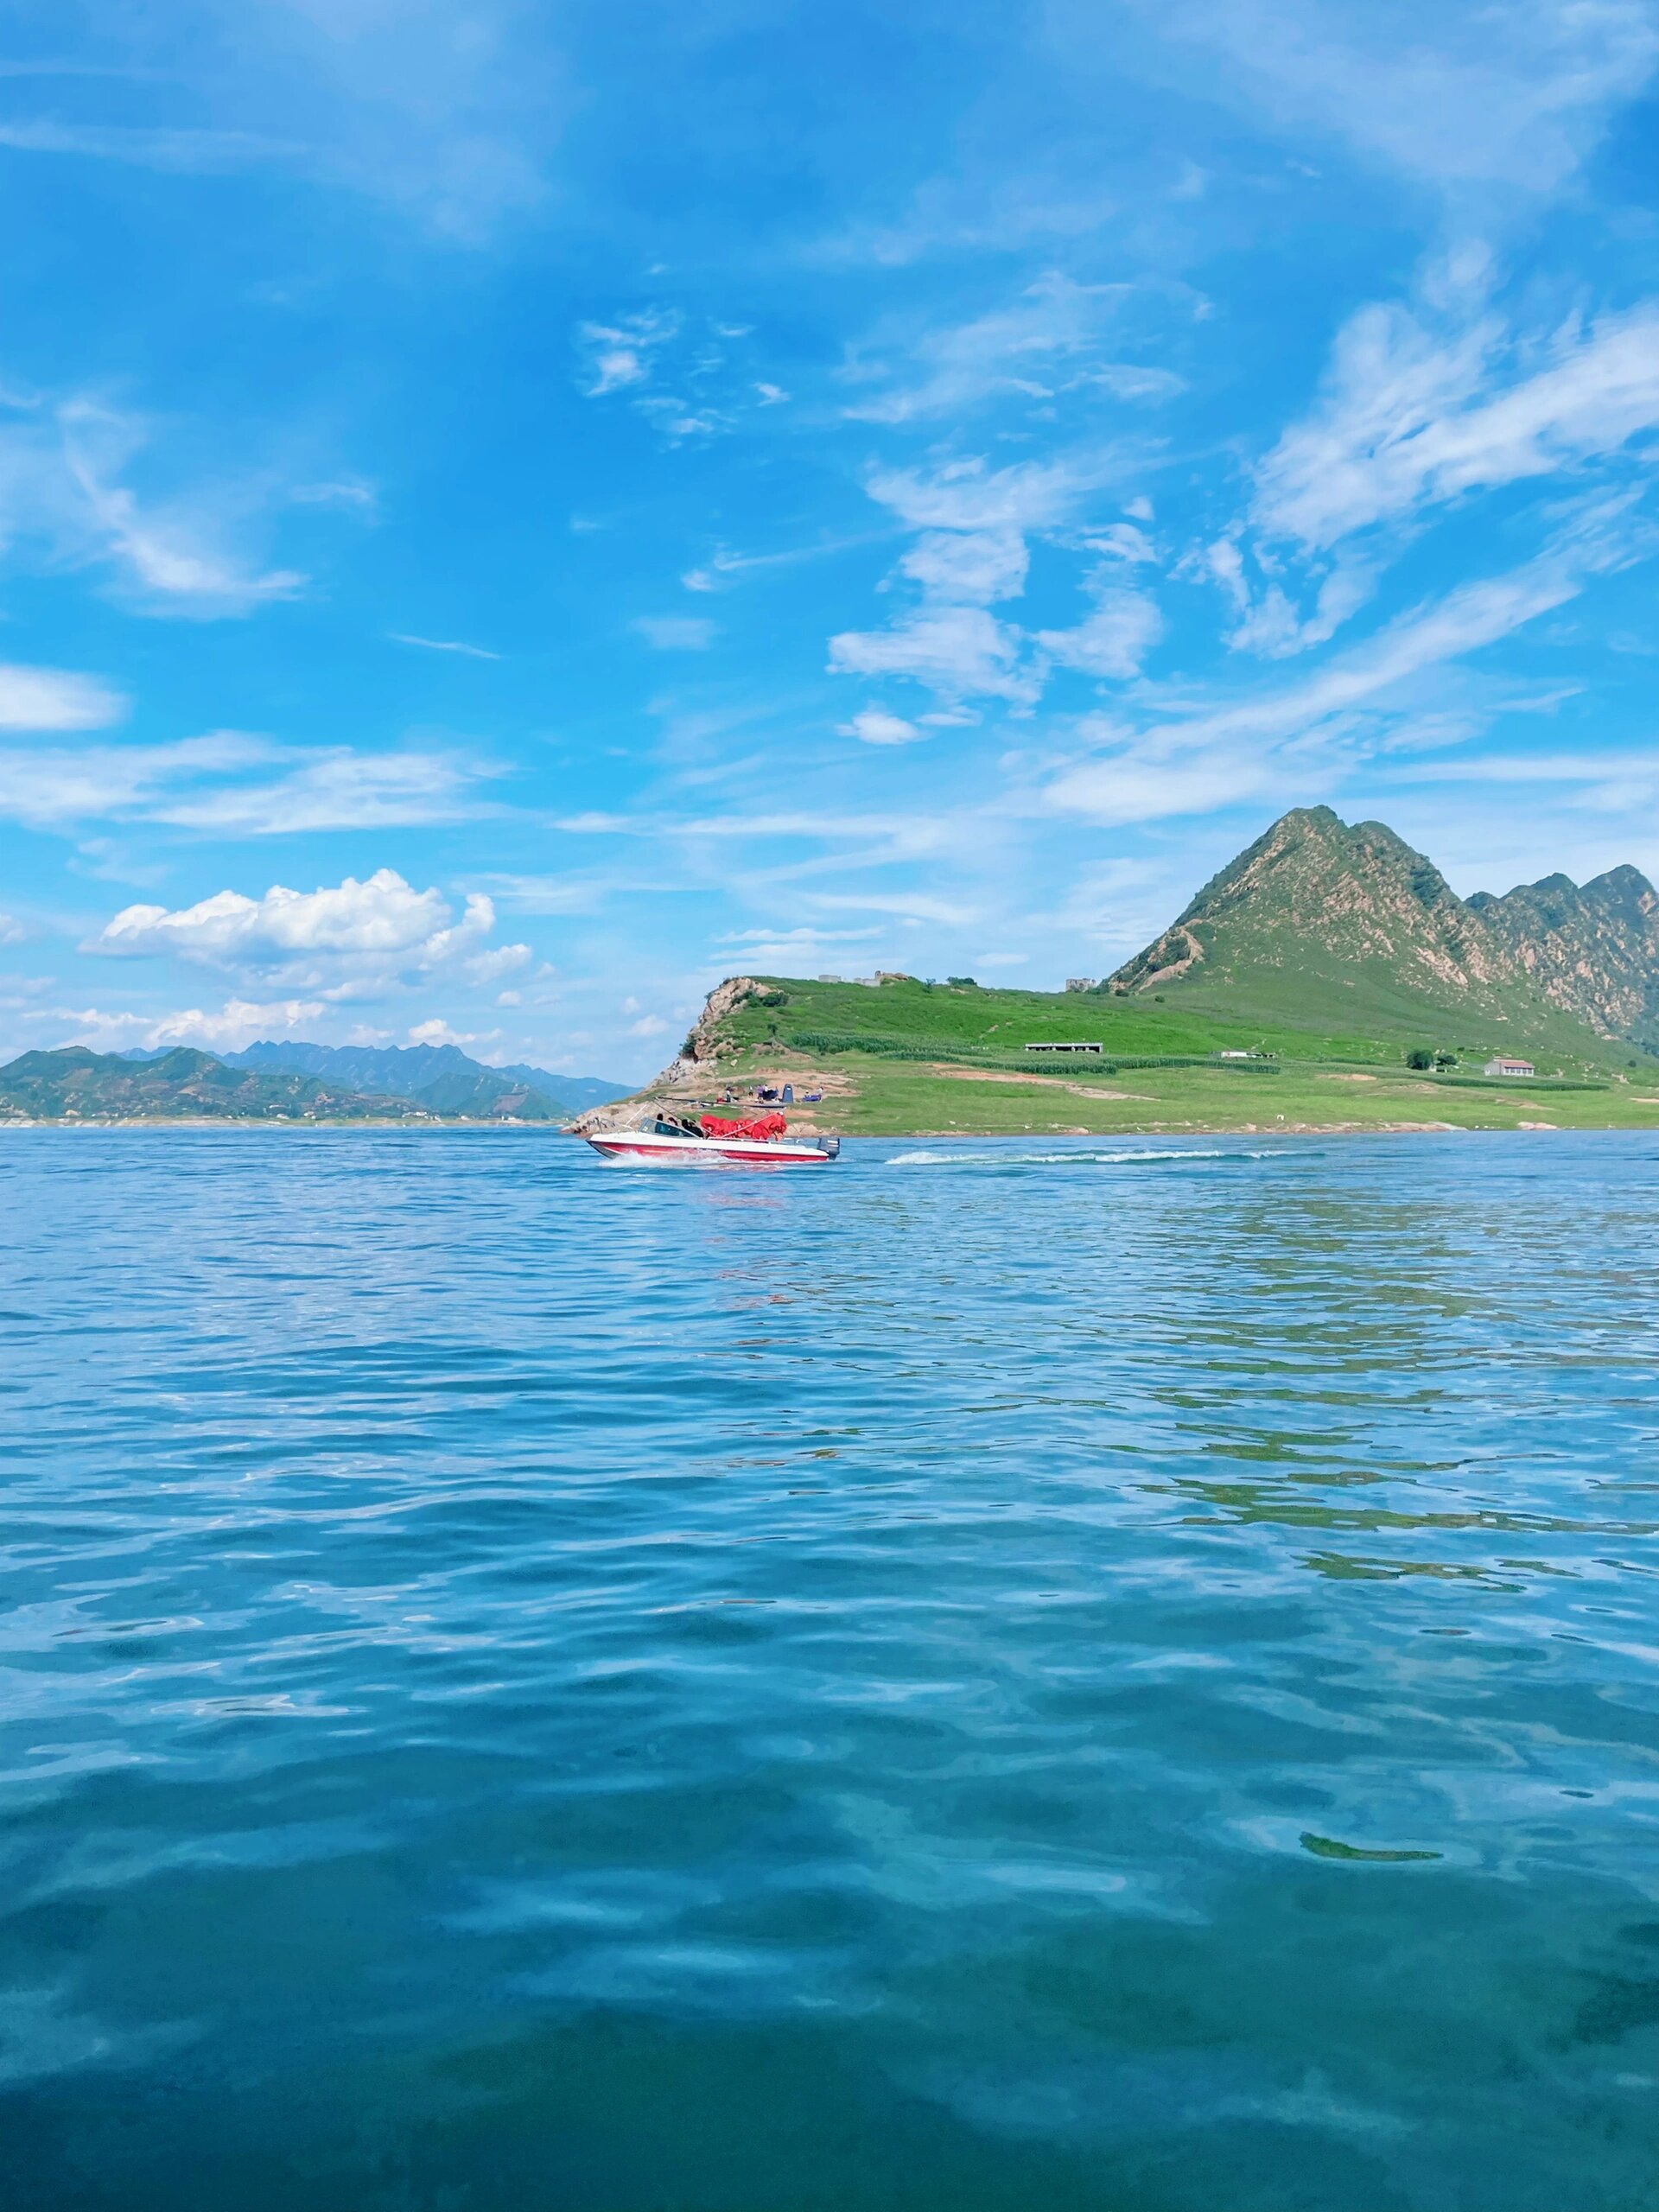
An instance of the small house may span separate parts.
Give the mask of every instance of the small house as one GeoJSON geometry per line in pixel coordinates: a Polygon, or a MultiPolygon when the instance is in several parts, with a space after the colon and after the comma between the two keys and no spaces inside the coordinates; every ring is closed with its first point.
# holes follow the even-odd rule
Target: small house
{"type": "Polygon", "coordinates": [[[1497,1055],[1485,1064],[1484,1072],[1487,1077],[1532,1078],[1535,1072],[1534,1065],[1523,1059],[1497,1055]]]}
{"type": "Polygon", "coordinates": [[[1024,1049],[1029,1052],[1046,1052],[1103,1054],[1104,1046],[1100,1042],[1077,1042],[1067,1040],[1046,1040],[1026,1044],[1024,1049]]]}

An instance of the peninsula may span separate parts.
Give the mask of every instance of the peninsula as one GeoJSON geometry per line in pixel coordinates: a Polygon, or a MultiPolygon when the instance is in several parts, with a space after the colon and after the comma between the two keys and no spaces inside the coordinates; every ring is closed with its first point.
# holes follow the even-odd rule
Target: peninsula
{"type": "Polygon", "coordinates": [[[795,1127],[860,1135],[1282,1133],[1395,1128],[1659,1128],[1659,895],[1633,868],[1619,868],[1581,887],[1559,874],[1505,893],[1459,899],[1433,862],[1379,823],[1349,825],[1321,806],[1288,812],[1205,886],[1160,937],[1103,980],[1051,993],[983,988],[974,979],[731,977],[716,988],[677,1058],[632,1102],[589,1110],[576,1127],[613,1126],[645,1101],[681,1110],[734,1093],[791,1087],[795,1127]]]}

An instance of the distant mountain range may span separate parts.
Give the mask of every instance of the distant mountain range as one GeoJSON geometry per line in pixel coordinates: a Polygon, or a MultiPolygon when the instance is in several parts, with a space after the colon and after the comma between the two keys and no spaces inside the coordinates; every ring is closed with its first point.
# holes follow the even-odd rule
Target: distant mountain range
{"type": "Polygon", "coordinates": [[[294,1070],[262,1071],[230,1067],[211,1054],[180,1046],[140,1060],[73,1048],[27,1052],[0,1069],[0,1121],[142,1119],[371,1120],[429,1118],[424,1110],[409,1100],[362,1096],[294,1070]]]}
{"type": "MultiPolygon", "coordinates": [[[[488,1069],[453,1047],[364,1049],[267,1042],[233,1054],[216,1055],[185,1047],[107,1055],[77,1047],[27,1053],[0,1069],[0,1121],[219,1119],[429,1122],[435,1118],[556,1124],[571,1120],[579,1106],[569,1097],[553,1098],[529,1078],[551,1084],[555,1079],[532,1068],[488,1069]]],[[[569,1088],[601,1104],[627,1095],[622,1087],[583,1078],[569,1088]]]]}
{"type": "Polygon", "coordinates": [[[1427,1021],[1455,1044],[1462,1024],[1487,1033],[1494,1022],[1519,1041],[1581,1053],[1619,1039],[1659,1053],[1659,895],[1634,868],[1618,868],[1580,888],[1561,874],[1504,894],[1457,898],[1435,865],[1379,822],[1347,825],[1328,807],[1288,812],[1203,887],[1168,929],[1096,988],[1109,995],[1152,996],[1200,1012],[1383,1033],[1417,1033],[1427,1021]]]}
{"type": "MultiPolygon", "coordinates": [[[[295,1040],[265,1041],[213,1056],[227,1066],[269,1071],[289,1071],[321,1078],[340,1089],[372,1096],[404,1098],[438,1114],[481,1118],[506,1110],[516,1119],[566,1121],[586,1108],[629,1096],[628,1087],[590,1077],[563,1077],[521,1063],[494,1069],[477,1061],[454,1046],[391,1047],[335,1046],[295,1040]]],[[[155,1060],[160,1054],[134,1052],[123,1057],[155,1060]]]]}

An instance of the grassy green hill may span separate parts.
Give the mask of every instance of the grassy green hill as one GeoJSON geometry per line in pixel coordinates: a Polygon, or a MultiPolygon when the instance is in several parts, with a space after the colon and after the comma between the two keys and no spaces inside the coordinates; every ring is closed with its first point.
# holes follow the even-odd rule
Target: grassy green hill
{"type": "Polygon", "coordinates": [[[647,1095],[689,1103],[772,1080],[826,1094],[812,1110],[819,1126],[855,1132],[1267,1128],[1413,1124],[1484,1127],[1659,1125],[1659,1059],[1617,1031],[1622,1007],[1645,1009],[1647,982],[1659,995],[1659,949],[1650,940],[1654,895],[1634,871],[1618,871],[1586,890],[1586,918],[1563,924],[1557,897],[1548,945],[1528,935],[1528,900],[1463,902],[1427,859],[1379,823],[1344,824],[1328,808],[1288,813],[1201,890],[1169,929],[1103,984],[1082,992],[1033,993],[891,976],[872,985],[778,977],[734,978],[715,992],[683,1055],[647,1095]],[[1500,1054],[1532,1061],[1538,1073],[1522,1082],[1484,1076],[1484,1064],[1500,1054]],[[1027,1048],[1059,1040],[1098,1046],[1098,1053],[1046,1056],[1027,1048]]]}
{"type": "Polygon", "coordinates": [[[1528,1082],[1483,1077],[1490,1053],[1518,1049],[1501,1024],[1459,1038],[1430,1018],[1402,1036],[1216,1018],[1184,1000],[1009,991],[897,979],[875,988],[759,976],[721,987],[688,1044],[696,1046],[643,1095],[682,1105],[715,1103],[725,1090],[791,1081],[798,1124],[857,1135],[1262,1131],[1398,1126],[1514,1128],[1526,1122],[1567,1127],[1659,1127],[1659,1061],[1573,1029],[1573,1052],[1536,1056],[1541,1077],[1528,1082]],[[1103,1053],[1050,1058],[1024,1052],[1027,1043],[1055,1039],[1100,1042],[1103,1053]],[[1406,1052],[1461,1046],[1457,1067],[1441,1072],[1409,1069],[1406,1052]],[[1215,1057],[1230,1050],[1261,1056],[1231,1062],[1215,1057]]]}
{"type": "Polygon", "coordinates": [[[1531,1025],[1446,1010],[1378,992],[1344,998],[1336,1007],[1347,1022],[1324,1020],[1325,1007],[1275,1006],[1230,1007],[1222,988],[1152,992],[1138,996],[1018,991],[901,980],[871,988],[772,976],[754,979],[759,989],[717,1026],[729,1046],[753,1055],[788,1048],[813,1052],[964,1056],[1002,1066],[1032,1066],[1026,1045],[1059,1040],[1099,1042],[1107,1059],[1207,1058],[1224,1051],[1257,1052],[1284,1061],[1353,1063],[1366,1067],[1396,1066],[1411,1046],[1455,1052],[1464,1063],[1482,1062],[1497,1052],[1525,1052],[1567,1076],[1598,1076],[1643,1064],[1646,1055],[1611,1045],[1548,1007],[1531,1025]]]}
{"type": "Polygon", "coordinates": [[[1381,823],[1345,824],[1328,808],[1293,810],[1202,888],[1167,931],[1109,979],[1102,992],[1141,1001],[1150,995],[1211,1019],[1362,1033],[1376,1040],[1442,1040],[1465,1056],[1498,1049],[1574,1062],[1605,1058],[1607,1048],[1578,1009],[1551,996],[1515,937],[1453,893],[1433,863],[1381,823]]]}

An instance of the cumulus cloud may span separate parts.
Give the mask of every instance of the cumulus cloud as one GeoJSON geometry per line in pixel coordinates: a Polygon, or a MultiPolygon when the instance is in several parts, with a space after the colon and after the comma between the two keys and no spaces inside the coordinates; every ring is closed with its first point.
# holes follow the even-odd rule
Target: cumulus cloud
{"type": "Polygon", "coordinates": [[[482,893],[469,894],[459,920],[440,891],[416,889],[394,870],[384,868],[370,876],[302,893],[278,884],[257,899],[228,889],[179,911],[143,903],[122,910],[83,950],[112,957],[173,956],[196,964],[288,982],[336,999],[391,985],[400,979],[452,968],[485,982],[531,957],[526,946],[484,950],[496,921],[493,901],[482,893]]]}
{"type": "MultiPolygon", "coordinates": [[[[307,950],[402,952],[434,942],[448,921],[449,908],[438,891],[417,892],[391,869],[382,869],[363,882],[347,876],[340,885],[303,894],[276,885],[258,900],[229,890],[176,912],[152,906],[132,906],[114,918],[88,950],[120,953],[175,952],[213,963],[307,950]]],[[[487,899],[477,901],[483,929],[492,925],[494,914],[487,899]]]]}
{"type": "Polygon", "coordinates": [[[88,1008],[57,1017],[72,1024],[73,1033],[63,1041],[99,1050],[120,1049],[133,1046],[149,1049],[184,1046],[210,1052],[237,1051],[262,1038],[289,1035],[315,1021],[326,1010],[320,1001],[293,998],[261,1003],[232,996],[219,1011],[194,1007],[157,1016],[88,1008]]]}
{"type": "Polygon", "coordinates": [[[464,1047],[480,1040],[476,1033],[458,1032],[443,1018],[433,1017],[410,1027],[407,1032],[408,1044],[416,1046],[424,1046],[464,1047]]]}

